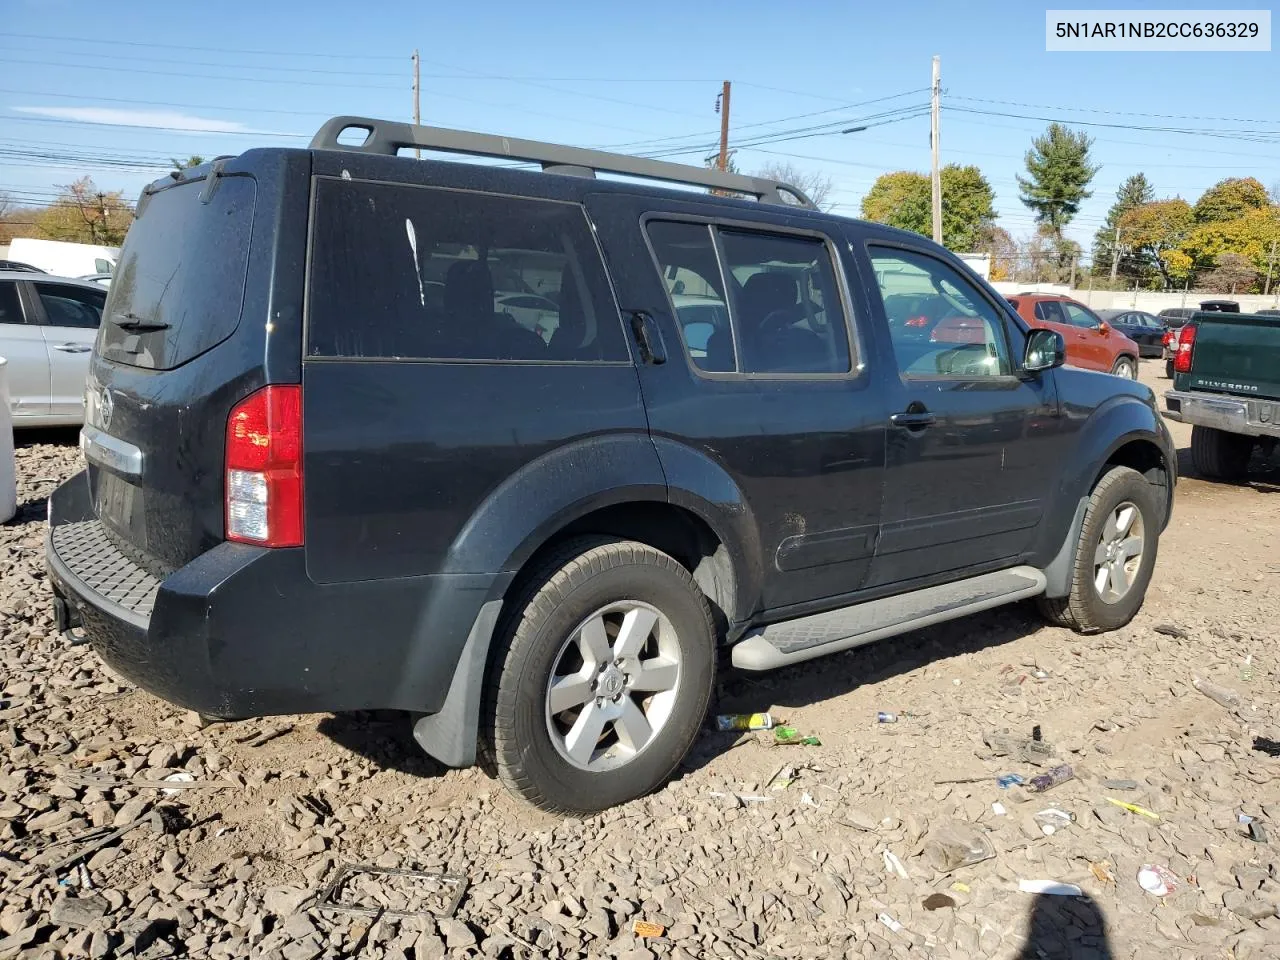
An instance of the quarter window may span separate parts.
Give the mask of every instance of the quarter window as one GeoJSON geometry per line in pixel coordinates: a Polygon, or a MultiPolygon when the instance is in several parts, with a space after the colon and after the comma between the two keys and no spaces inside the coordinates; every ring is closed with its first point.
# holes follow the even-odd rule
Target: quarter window
{"type": "Polygon", "coordinates": [[[944,262],[919,253],[893,248],[871,247],[870,254],[884,306],[899,373],[906,378],[936,377],[973,378],[1009,375],[1012,371],[1003,323],[998,313],[968,280],[944,262]]]}
{"type": "Polygon", "coordinates": [[[309,316],[309,351],[312,356],[497,361],[625,361],[629,359],[620,319],[583,209],[573,204],[433,188],[325,179],[316,188],[309,316]]]}
{"type": "Polygon", "coordinates": [[[658,221],[649,224],[648,231],[674,312],[692,362],[703,371],[754,374],[838,374],[851,370],[850,340],[830,248],[821,239],[687,223],[658,221]]]}
{"type": "Polygon", "coordinates": [[[43,305],[47,324],[54,326],[96,329],[100,326],[102,310],[105,302],[105,292],[85,290],[73,286],[38,283],[34,285],[43,305]]]}
{"type": "Polygon", "coordinates": [[[15,282],[0,282],[0,323],[7,324],[19,324],[24,322],[17,286],[15,282]]]}

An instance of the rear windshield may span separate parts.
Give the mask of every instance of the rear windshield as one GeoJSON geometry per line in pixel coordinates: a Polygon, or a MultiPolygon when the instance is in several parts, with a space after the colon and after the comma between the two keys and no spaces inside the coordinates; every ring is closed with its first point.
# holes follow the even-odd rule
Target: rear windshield
{"type": "Polygon", "coordinates": [[[97,345],[100,356],[116,362],[155,369],[170,369],[196,357],[229,337],[238,325],[243,298],[256,191],[255,180],[245,176],[220,177],[211,196],[201,200],[207,184],[202,180],[161,190],[149,198],[140,217],[130,229],[114,274],[97,345]]]}

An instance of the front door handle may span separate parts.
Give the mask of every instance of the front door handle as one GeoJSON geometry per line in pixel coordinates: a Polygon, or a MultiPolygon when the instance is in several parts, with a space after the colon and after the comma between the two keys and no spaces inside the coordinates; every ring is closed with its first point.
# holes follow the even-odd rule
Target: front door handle
{"type": "Polygon", "coordinates": [[[922,430],[936,423],[936,417],[918,404],[913,404],[907,411],[891,415],[890,420],[893,425],[910,430],[922,430]]]}
{"type": "Polygon", "coordinates": [[[70,342],[54,346],[53,349],[63,352],[70,353],[87,353],[91,351],[92,347],[87,345],[70,342]]]}

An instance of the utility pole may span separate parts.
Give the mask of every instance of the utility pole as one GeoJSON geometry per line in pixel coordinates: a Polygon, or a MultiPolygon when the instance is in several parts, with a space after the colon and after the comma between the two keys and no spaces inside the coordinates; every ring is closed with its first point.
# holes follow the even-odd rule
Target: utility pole
{"type": "Polygon", "coordinates": [[[1269,294],[1277,252],[1277,240],[1273,239],[1271,243],[1266,280],[1264,287],[1264,296],[1269,294]]]}
{"type": "Polygon", "coordinates": [[[1120,242],[1121,228],[1117,225],[1115,229],[1115,233],[1113,243],[1113,253],[1110,279],[1113,284],[1117,280],[1118,267],[1120,256],[1120,242]]]}
{"type": "Polygon", "coordinates": [[[1077,264],[1078,258],[1073,255],[1071,262],[1071,267],[1069,285],[1070,288],[1074,289],[1076,280],[1077,264]]]}
{"type": "Polygon", "coordinates": [[[722,172],[728,170],[728,142],[731,83],[727,80],[723,82],[722,91],[717,106],[718,111],[721,117],[720,141],[718,161],[718,167],[722,172]]]}
{"type": "Polygon", "coordinates": [[[940,57],[935,55],[932,59],[931,110],[932,191],[932,238],[937,243],[942,244],[942,228],[941,191],[939,157],[940,115],[940,57]]]}
{"type": "MultiPolygon", "coordinates": [[[[420,105],[420,59],[419,52],[416,48],[412,54],[413,70],[413,116],[415,127],[421,124],[420,105]]],[[[421,151],[415,147],[415,158],[420,159],[421,151]]]]}

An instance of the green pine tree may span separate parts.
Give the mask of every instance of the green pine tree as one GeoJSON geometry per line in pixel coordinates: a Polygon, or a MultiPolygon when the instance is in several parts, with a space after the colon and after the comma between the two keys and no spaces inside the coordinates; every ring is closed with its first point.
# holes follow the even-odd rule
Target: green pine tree
{"type": "MultiPolygon", "coordinates": [[[[1096,233],[1092,250],[1092,272],[1098,276],[1109,276],[1114,256],[1116,231],[1122,216],[1130,210],[1155,200],[1154,190],[1144,173],[1137,173],[1127,178],[1118,189],[1115,201],[1109,210],[1104,224],[1096,233]]],[[[1122,235],[1120,245],[1119,271],[1127,276],[1136,275],[1141,266],[1129,251],[1122,235]]]]}
{"type": "Polygon", "coordinates": [[[1056,122],[1050,124],[1045,133],[1032,141],[1032,148],[1025,156],[1028,177],[1018,176],[1022,202],[1033,211],[1037,222],[1049,228],[1056,240],[1061,241],[1063,229],[1077,213],[1081,202],[1092,195],[1087,187],[1100,167],[1089,162],[1089,150],[1093,140],[1084,133],[1077,133],[1056,122]]]}

